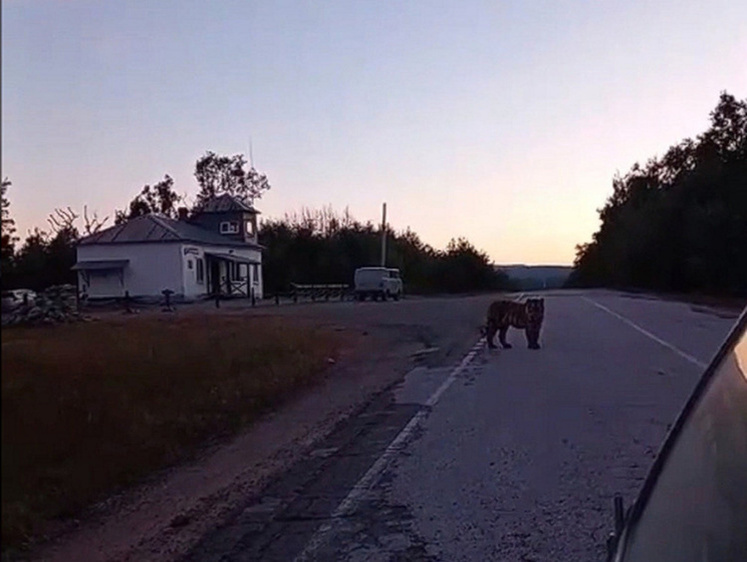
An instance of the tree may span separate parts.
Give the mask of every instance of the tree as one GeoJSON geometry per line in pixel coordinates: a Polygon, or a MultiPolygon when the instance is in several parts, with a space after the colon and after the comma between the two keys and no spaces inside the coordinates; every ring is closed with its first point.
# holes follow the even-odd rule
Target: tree
{"type": "Polygon", "coordinates": [[[266,175],[259,172],[252,166],[247,172],[246,176],[247,190],[247,197],[250,203],[253,204],[255,199],[258,199],[262,197],[263,192],[268,191],[271,187],[267,178],[266,175]]]}
{"type": "Polygon", "coordinates": [[[47,273],[48,255],[47,250],[49,242],[49,235],[37,228],[29,234],[16,255],[13,279],[8,282],[9,287],[21,287],[39,290],[47,286],[47,273]]]}
{"type": "Polygon", "coordinates": [[[50,225],[52,233],[56,235],[62,232],[74,233],[73,238],[78,239],[81,233],[86,236],[99,232],[108,220],[109,216],[99,220],[96,210],[89,215],[86,205],[84,207],[82,216],[84,221],[82,230],[75,224],[81,216],[69,207],[64,209],[58,208],[51,214],[49,215],[47,220],[50,225]]]}
{"type": "Polygon", "coordinates": [[[50,228],[49,232],[42,231],[37,228],[30,232],[21,248],[15,253],[9,275],[4,274],[3,281],[4,287],[21,287],[40,290],[52,285],[69,283],[74,285],[76,276],[72,268],[76,260],[76,247],[82,234],[89,235],[99,231],[103,226],[107,219],[100,220],[95,212],[90,215],[85,205],[82,215],[84,222],[81,228],[77,225],[81,216],[70,207],[57,209],[47,218],[50,228]]]}
{"type": "Polygon", "coordinates": [[[711,113],[711,128],[703,135],[703,139],[710,141],[716,146],[719,154],[725,160],[734,159],[742,159],[747,157],[747,99],[741,101],[726,92],[722,92],[717,106],[711,113]]]}
{"type": "Polygon", "coordinates": [[[139,216],[151,213],[159,213],[170,218],[178,218],[178,204],[183,201],[184,197],[177,194],[174,188],[174,180],[166,173],[164,179],[152,186],[146,184],[141,191],[129,204],[127,209],[122,211],[116,211],[115,216],[115,223],[120,224],[139,216]]]}
{"type": "Polygon", "coordinates": [[[252,165],[247,172],[245,168],[246,160],[244,156],[240,154],[229,156],[219,155],[209,150],[205,155],[197,160],[194,174],[200,187],[197,197],[196,207],[203,205],[208,199],[224,193],[236,196],[251,204],[271,187],[266,176],[258,172],[252,165]]]}
{"type": "Polygon", "coordinates": [[[579,245],[570,284],[579,286],[598,285],[644,288],[669,291],[696,291],[717,294],[747,295],[747,100],[738,100],[724,91],[711,115],[710,127],[695,140],[687,139],[672,147],[659,159],[652,159],[643,166],[635,163],[627,174],[613,177],[612,193],[599,213],[601,224],[591,243],[579,245]]]}
{"type": "Polygon", "coordinates": [[[436,273],[439,280],[440,289],[455,293],[459,292],[506,288],[507,280],[505,274],[496,272],[490,263],[488,255],[477,249],[465,238],[457,238],[450,241],[445,252],[440,253],[436,273]]]}
{"type": "Polygon", "coordinates": [[[15,235],[16,230],[15,223],[10,214],[10,202],[7,196],[8,189],[11,185],[11,181],[6,178],[2,180],[2,186],[0,196],[2,216],[0,255],[0,273],[2,276],[4,288],[8,283],[8,277],[12,277],[14,267],[15,243],[18,239],[15,235]]]}
{"type": "Polygon", "coordinates": [[[87,206],[84,205],[83,212],[83,217],[84,221],[83,228],[83,235],[88,236],[98,232],[104,227],[109,218],[108,216],[100,220],[96,211],[93,211],[91,215],[88,214],[87,206]]]}
{"type": "MultiPolygon", "coordinates": [[[[380,254],[381,232],[373,224],[356,221],[347,210],[339,216],[330,206],[317,210],[303,209],[298,213],[288,213],[283,219],[265,221],[260,228],[260,242],[267,248],[263,255],[263,263],[266,290],[270,293],[288,291],[291,283],[351,283],[357,267],[377,265],[380,254]]],[[[476,249],[464,238],[451,241],[446,251],[437,251],[421,241],[417,235],[409,229],[400,233],[388,230],[387,265],[400,269],[408,293],[458,292],[508,289],[510,285],[505,275],[494,271],[486,254],[476,249]]]]}
{"type": "Polygon", "coordinates": [[[51,228],[52,232],[56,235],[64,232],[66,236],[77,239],[78,237],[78,231],[75,225],[75,221],[80,217],[69,206],[65,209],[58,208],[51,214],[50,214],[47,220],[51,228]]]}

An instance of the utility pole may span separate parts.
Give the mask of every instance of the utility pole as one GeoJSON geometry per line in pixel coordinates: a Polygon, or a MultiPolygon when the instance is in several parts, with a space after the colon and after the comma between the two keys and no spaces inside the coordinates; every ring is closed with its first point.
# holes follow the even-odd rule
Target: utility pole
{"type": "Polygon", "coordinates": [[[386,203],[383,203],[382,220],[382,224],[381,229],[382,233],[381,248],[381,267],[386,267],[386,203]]]}

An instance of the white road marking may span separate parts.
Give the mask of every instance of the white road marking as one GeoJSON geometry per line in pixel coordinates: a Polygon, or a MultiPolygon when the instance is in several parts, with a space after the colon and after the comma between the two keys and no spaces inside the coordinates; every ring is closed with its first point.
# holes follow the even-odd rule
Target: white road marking
{"type": "Polygon", "coordinates": [[[339,523],[342,518],[353,513],[358,504],[370,490],[374,487],[397,454],[403,450],[411,436],[428,414],[428,409],[434,406],[443,394],[476,356],[485,343],[485,339],[481,338],[473,347],[426,402],[426,408],[420,410],[416,413],[388,446],[382,454],[364,475],[357,482],[331,515],[331,521],[320,526],[300,553],[294,558],[294,562],[303,562],[314,559],[314,555],[326,542],[330,534],[339,523]]]}
{"type": "Polygon", "coordinates": [[[675,346],[667,342],[628,319],[599,303],[587,297],[583,296],[582,298],[596,307],[610,314],[641,333],[677,354],[678,355],[689,362],[703,369],[707,367],[707,363],[703,362],[681,350],[675,346]]]}
{"type": "MultiPolygon", "coordinates": [[[[419,410],[386,448],[382,454],[350,491],[330,516],[330,522],[324,524],[319,527],[301,552],[294,558],[294,562],[304,562],[312,559],[316,553],[325,543],[336,526],[342,518],[353,513],[358,504],[375,485],[398,453],[403,450],[409,439],[428,414],[429,409],[436,405],[443,394],[449,388],[475,357],[486,342],[483,336],[473,347],[426,402],[426,408],[419,410]]],[[[520,301],[524,297],[524,293],[519,293],[513,300],[520,301]]]]}

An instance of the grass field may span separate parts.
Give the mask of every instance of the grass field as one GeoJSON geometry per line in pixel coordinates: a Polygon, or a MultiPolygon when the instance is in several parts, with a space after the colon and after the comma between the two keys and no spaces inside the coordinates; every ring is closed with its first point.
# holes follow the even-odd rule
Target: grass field
{"type": "Polygon", "coordinates": [[[139,317],[124,317],[56,327],[2,329],[2,549],[19,546],[38,533],[44,520],[73,514],[119,487],[132,483],[152,471],[188,457],[208,437],[234,432],[300,388],[313,383],[344,344],[341,334],[282,318],[230,315],[154,315],[139,317]]]}

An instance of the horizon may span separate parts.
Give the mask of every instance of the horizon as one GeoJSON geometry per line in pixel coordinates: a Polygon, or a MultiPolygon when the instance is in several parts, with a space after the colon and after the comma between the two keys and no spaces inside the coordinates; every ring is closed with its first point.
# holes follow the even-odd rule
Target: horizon
{"type": "Polygon", "coordinates": [[[111,218],[143,188],[171,174],[178,192],[195,196],[194,162],[207,151],[250,156],[273,187],[257,204],[265,218],[278,218],[303,208],[346,208],[360,221],[378,223],[382,201],[388,204],[388,223],[396,232],[411,228],[425,242],[442,250],[451,238],[465,237],[494,263],[571,267],[577,244],[588,242],[600,223],[596,212],[610,194],[613,175],[665,152],[669,146],[704,132],[721,90],[743,99],[747,94],[747,72],[745,68],[747,5],[729,2],[596,3],[589,6],[560,6],[552,2],[442,5],[353,5],[337,0],[319,7],[304,3],[164,2],[156,4],[36,1],[2,3],[2,176],[12,181],[8,196],[21,240],[33,227],[46,228],[46,217],[57,208],[87,209],[111,218]]]}
{"type": "Polygon", "coordinates": [[[534,267],[557,268],[565,268],[572,267],[572,265],[548,263],[538,264],[517,263],[505,264],[499,264],[493,263],[493,265],[500,267],[534,267]]]}

